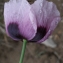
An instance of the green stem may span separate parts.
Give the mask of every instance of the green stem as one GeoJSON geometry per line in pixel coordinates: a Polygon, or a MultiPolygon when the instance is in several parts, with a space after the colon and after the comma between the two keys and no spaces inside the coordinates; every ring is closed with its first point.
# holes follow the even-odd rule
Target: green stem
{"type": "Polygon", "coordinates": [[[23,39],[23,43],[22,50],[19,63],[23,63],[24,56],[26,47],[27,41],[28,40],[23,39]]]}

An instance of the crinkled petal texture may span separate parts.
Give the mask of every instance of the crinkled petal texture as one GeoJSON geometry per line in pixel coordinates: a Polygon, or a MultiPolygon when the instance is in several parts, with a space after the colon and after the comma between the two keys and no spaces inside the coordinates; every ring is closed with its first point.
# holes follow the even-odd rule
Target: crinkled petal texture
{"type": "Polygon", "coordinates": [[[9,36],[15,40],[19,40],[23,38],[28,39],[26,40],[30,40],[35,36],[37,28],[36,20],[32,10],[31,11],[31,7],[29,3],[25,0],[10,0],[10,1],[5,3],[4,8],[4,18],[6,31],[8,35],[9,36]]]}
{"type": "Polygon", "coordinates": [[[60,15],[59,11],[58,11],[56,6],[53,2],[49,2],[45,0],[36,0],[31,6],[34,11],[36,18],[37,22],[37,26],[38,26],[36,35],[32,40],[32,41],[36,41],[37,39],[38,43],[42,42],[48,38],[48,37],[53,31],[57,25],[60,20],[60,15]]]}

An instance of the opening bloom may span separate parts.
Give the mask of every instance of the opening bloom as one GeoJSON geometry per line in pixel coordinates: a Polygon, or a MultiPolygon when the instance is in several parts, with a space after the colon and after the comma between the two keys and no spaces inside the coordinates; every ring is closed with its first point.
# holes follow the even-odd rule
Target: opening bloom
{"type": "Polygon", "coordinates": [[[39,43],[45,41],[51,34],[56,27],[58,23],[60,20],[60,14],[56,6],[53,2],[49,2],[46,0],[37,0],[32,4],[30,5],[28,1],[26,0],[10,0],[10,1],[5,3],[4,8],[4,19],[6,31],[8,35],[9,36],[13,39],[16,40],[20,40],[24,38],[30,41],[34,42],[38,42],[39,43]]]}

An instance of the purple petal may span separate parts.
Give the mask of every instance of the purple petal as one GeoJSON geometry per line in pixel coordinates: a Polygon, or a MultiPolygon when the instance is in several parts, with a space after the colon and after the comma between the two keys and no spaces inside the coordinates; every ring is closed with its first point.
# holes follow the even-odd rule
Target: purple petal
{"type": "Polygon", "coordinates": [[[30,40],[35,36],[37,27],[36,22],[36,20],[32,10],[31,9],[30,4],[25,0],[16,0],[18,1],[14,0],[10,0],[10,1],[5,3],[4,8],[4,18],[6,31],[8,35],[9,36],[15,40],[17,40],[23,37],[27,39],[28,40],[30,40]]]}
{"type": "MultiPolygon", "coordinates": [[[[42,27],[41,31],[42,30],[45,30],[43,28],[46,28],[46,32],[47,31],[44,35],[41,40],[37,41],[39,42],[42,42],[48,38],[50,36],[48,35],[52,35],[51,34],[56,27],[58,23],[60,20],[60,15],[59,11],[58,11],[56,6],[53,2],[49,2],[45,0],[37,0],[30,6],[33,8],[37,21],[38,28],[41,27],[42,27]]],[[[38,36],[39,37],[37,33],[36,36],[38,36]]],[[[37,32],[38,34],[38,31],[37,32]]],[[[43,33],[43,32],[42,31],[42,33],[43,33]]],[[[34,38],[35,38],[35,37],[34,36],[34,38]]]]}

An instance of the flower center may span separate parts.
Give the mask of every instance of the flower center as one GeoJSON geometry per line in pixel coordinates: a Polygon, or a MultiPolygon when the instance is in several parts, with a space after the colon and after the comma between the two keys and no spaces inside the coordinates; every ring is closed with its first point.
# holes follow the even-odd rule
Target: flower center
{"type": "Polygon", "coordinates": [[[22,37],[19,31],[18,24],[16,23],[10,23],[7,28],[8,30],[9,35],[13,38],[18,40],[21,39],[22,39],[22,37]]]}
{"type": "Polygon", "coordinates": [[[31,41],[34,42],[41,40],[46,34],[47,31],[45,27],[38,27],[37,32],[35,36],[31,41]]]}

